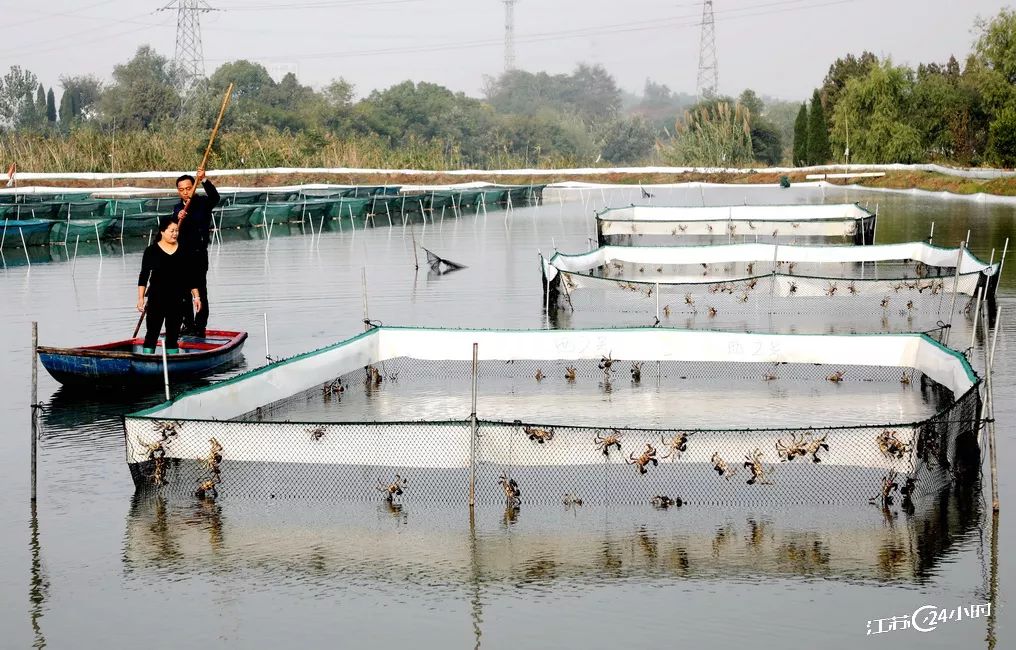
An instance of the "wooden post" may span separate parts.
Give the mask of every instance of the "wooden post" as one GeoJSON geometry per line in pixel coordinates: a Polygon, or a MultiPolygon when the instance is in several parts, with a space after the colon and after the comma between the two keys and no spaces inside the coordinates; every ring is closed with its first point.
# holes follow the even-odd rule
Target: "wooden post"
{"type": "Polygon", "coordinates": [[[471,509],[475,504],[475,480],[476,458],[475,448],[477,437],[477,386],[478,364],[478,343],[474,342],[472,350],[472,370],[471,381],[472,389],[470,427],[470,464],[469,487],[468,501],[471,509]]]}
{"type": "Polygon", "coordinates": [[[31,501],[35,505],[37,497],[37,437],[38,384],[38,322],[32,321],[32,345],[31,352],[32,356],[31,379],[31,501]]]}

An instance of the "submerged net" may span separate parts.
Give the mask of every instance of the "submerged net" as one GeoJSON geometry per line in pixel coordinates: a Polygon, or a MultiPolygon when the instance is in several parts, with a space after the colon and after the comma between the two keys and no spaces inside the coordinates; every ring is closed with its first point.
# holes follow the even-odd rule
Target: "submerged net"
{"type": "Polygon", "coordinates": [[[883,481],[891,499],[915,501],[976,467],[979,397],[977,381],[962,358],[923,337],[785,337],[649,331],[566,333],[425,332],[382,328],[342,344],[256,371],[214,388],[189,394],[170,404],[125,419],[127,458],[137,487],[163,491],[268,498],[382,499],[393,490],[402,501],[465,503],[473,474],[477,503],[506,503],[505,485],[515,480],[521,503],[558,503],[567,495],[589,503],[638,504],[662,495],[702,504],[882,503],[883,481]],[[488,354],[476,366],[476,423],[471,415],[472,364],[459,353],[475,339],[488,354]],[[773,404],[767,413],[742,399],[752,395],[773,404]],[[747,410],[731,414],[732,402],[747,410]]]}
{"type": "Polygon", "coordinates": [[[855,204],[830,204],[826,205],[751,205],[695,207],[633,206],[603,210],[596,215],[598,245],[660,246],[690,244],[694,245],[744,243],[796,244],[813,243],[866,245],[874,243],[876,215],[855,204]]]}

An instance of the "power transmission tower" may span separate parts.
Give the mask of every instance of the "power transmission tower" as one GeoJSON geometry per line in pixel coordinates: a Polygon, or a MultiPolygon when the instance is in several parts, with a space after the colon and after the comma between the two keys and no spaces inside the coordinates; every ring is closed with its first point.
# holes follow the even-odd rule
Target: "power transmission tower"
{"type": "Polygon", "coordinates": [[[704,0],[701,25],[700,48],[697,81],[697,90],[698,100],[716,97],[718,90],[718,69],[715,42],[715,27],[712,0],[704,0]]]}
{"type": "Polygon", "coordinates": [[[158,11],[177,9],[177,25],[174,61],[179,84],[184,95],[188,95],[197,81],[205,77],[204,61],[199,18],[199,14],[214,11],[204,0],[173,0],[158,11]]]}
{"type": "Polygon", "coordinates": [[[504,48],[504,68],[506,72],[515,69],[514,32],[514,7],[517,0],[502,0],[505,6],[505,25],[504,48]]]}

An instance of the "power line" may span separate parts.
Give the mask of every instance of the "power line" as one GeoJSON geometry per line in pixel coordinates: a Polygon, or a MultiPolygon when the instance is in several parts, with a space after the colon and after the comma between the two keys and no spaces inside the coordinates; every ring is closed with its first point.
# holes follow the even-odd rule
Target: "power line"
{"type": "MultiPolygon", "coordinates": [[[[616,25],[554,31],[516,37],[515,42],[534,43],[546,41],[650,31],[679,28],[701,27],[701,19],[683,23],[681,18],[675,17],[667,19],[661,19],[616,25]]],[[[291,54],[276,56],[258,57],[263,60],[283,59],[290,60],[301,60],[351,58],[392,54],[435,52],[486,47],[501,45],[502,41],[489,39],[456,43],[442,43],[426,46],[412,46],[302,54],[291,54]]],[[[737,19],[799,11],[858,2],[864,0],[832,0],[825,2],[815,2],[811,0],[784,0],[759,6],[770,6],[792,4],[806,4],[800,7],[788,7],[715,18],[715,22],[724,22],[737,19]]]]}

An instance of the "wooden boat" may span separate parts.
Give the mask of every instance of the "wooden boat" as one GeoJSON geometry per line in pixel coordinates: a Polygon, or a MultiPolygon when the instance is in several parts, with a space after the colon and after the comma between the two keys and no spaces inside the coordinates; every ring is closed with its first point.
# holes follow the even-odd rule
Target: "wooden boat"
{"type": "Polygon", "coordinates": [[[28,246],[37,246],[49,244],[49,234],[54,224],[52,220],[38,219],[24,219],[16,220],[6,219],[0,223],[0,248],[12,249],[22,247],[22,236],[24,240],[24,244],[28,246]]]}
{"type": "MultiPolygon", "coordinates": [[[[38,346],[37,350],[40,360],[50,375],[63,384],[84,386],[133,384],[137,382],[160,383],[163,379],[162,339],[154,354],[144,354],[142,337],[103,344],[70,348],[38,346]]],[[[247,336],[246,332],[236,331],[208,330],[204,338],[181,336],[179,353],[166,356],[168,372],[171,380],[193,377],[209,373],[216,369],[239,360],[242,356],[242,348],[247,336]]]]}

